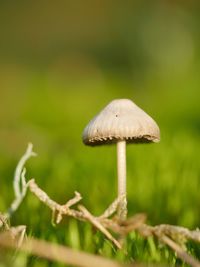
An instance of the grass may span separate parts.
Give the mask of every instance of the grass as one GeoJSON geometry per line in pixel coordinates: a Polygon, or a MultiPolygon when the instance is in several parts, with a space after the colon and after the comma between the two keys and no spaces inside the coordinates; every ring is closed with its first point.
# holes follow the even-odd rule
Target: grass
{"type": "MultiPolygon", "coordinates": [[[[37,158],[31,159],[27,165],[27,179],[34,177],[39,185],[57,202],[62,203],[71,198],[75,189],[82,194],[84,205],[94,214],[99,215],[115,199],[117,190],[116,173],[116,146],[108,146],[92,148],[83,146],[81,139],[82,130],[91,118],[106,104],[112,99],[124,97],[133,99],[140,106],[156,119],[161,129],[162,138],[160,144],[142,145],[129,145],[127,149],[128,203],[129,215],[141,212],[147,213],[149,224],[169,223],[194,228],[200,225],[199,209],[200,165],[199,150],[200,146],[199,133],[199,93],[195,81],[191,84],[191,77],[181,82],[177,88],[178,81],[168,82],[162,81],[158,84],[153,83],[154,77],[143,84],[144,90],[136,90],[131,84],[126,82],[126,87],[121,90],[122,81],[110,79],[104,83],[91,83],[59,85],[47,81],[45,76],[34,75],[29,73],[24,80],[28,89],[15,91],[10,89],[1,93],[0,117],[1,121],[0,138],[0,173],[1,185],[0,208],[1,212],[5,211],[13,198],[12,180],[14,169],[18,160],[25,150],[28,141],[33,142],[35,151],[39,154],[37,158]],[[190,82],[190,91],[187,87],[190,82]],[[160,86],[164,86],[161,92],[160,86]]],[[[70,219],[65,219],[58,227],[53,227],[51,223],[51,212],[29,192],[23,203],[11,220],[11,225],[25,224],[29,235],[104,256],[124,262],[140,261],[142,262],[167,263],[171,265],[182,264],[167,247],[157,243],[153,238],[144,239],[134,232],[127,237],[124,248],[128,253],[124,255],[123,251],[116,251],[112,244],[87,224],[70,219]]],[[[27,256],[21,253],[10,266],[50,266],[55,267],[63,265],[57,263],[51,263],[33,256],[27,256]]],[[[200,250],[198,245],[189,242],[187,246],[191,254],[200,259],[200,250]]],[[[0,252],[0,266],[5,267],[7,263],[4,255],[0,252]]]]}

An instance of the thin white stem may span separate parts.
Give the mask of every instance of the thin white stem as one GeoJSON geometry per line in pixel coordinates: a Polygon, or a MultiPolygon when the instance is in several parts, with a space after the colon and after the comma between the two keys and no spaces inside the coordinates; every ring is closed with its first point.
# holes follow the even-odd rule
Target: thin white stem
{"type": "Polygon", "coordinates": [[[24,168],[21,174],[22,189],[21,194],[20,196],[14,199],[10,206],[10,207],[5,215],[7,217],[5,218],[10,218],[12,214],[16,211],[22,202],[26,194],[27,190],[27,186],[25,177],[26,169],[24,168]]]}
{"type": "Polygon", "coordinates": [[[117,142],[117,164],[118,182],[118,198],[122,198],[122,199],[119,204],[118,215],[120,220],[125,220],[127,215],[127,209],[126,190],[126,141],[122,140],[117,142]]]}
{"type": "Polygon", "coordinates": [[[26,162],[30,157],[35,156],[36,156],[36,153],[32,151],[33,144],[29,143],[27,149],[25,153],[20,160],[17,166],[15,171],[13,184],[15,196],[16,198],[20,198],[22,193],[21,184],[20,182],[21,178],[21,174],[24,166],[26,162]]]}
{"type": "Polygon", "coordinates": [[[24,167],[25,164],[28,159],[33,156],[36,156],[36,153],[32,151],[33,146],[30,142],[25,153],[21,158],[16,168],[14,178],[13,184],[14,188],[15,198],[11,204],[9,209],[8,210],[5,214],[5,216],[7,219],[11,217],[11,216],[18,208],[22,202],[26,194],[27,190],[27,186],[25,176],[26,171],[24,167]]]}

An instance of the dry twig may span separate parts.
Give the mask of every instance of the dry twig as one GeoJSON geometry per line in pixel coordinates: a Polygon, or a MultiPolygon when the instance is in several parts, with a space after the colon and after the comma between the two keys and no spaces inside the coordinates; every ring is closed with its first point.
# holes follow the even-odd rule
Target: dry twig
{"type": "Polygon", "coordinates": [[[22,188],[21,190],[20,184],[21,174],[23,169],[26,162],[30,157],[38,155],[36,153],[32,151],[33,146],[30,142],[25,153],[21,158],[17,166],[15,171],[13,185],[16,199],[20,197],[22,193],[22,188]]]}
{"type": "MultiPolygon", "coordinates": [[[[15,198],[11,204],[7,212],[4,214],[5,218],[9,219],[11,216],[18,208],[22,202],[25,196],[27,191],[27,187],[25,177],[26,170],[25,170],[24,166],[28,159],[37,155],[36,153],[32,151],[33,146],[30,142],[25,153],[21,158],[17,165],[14,176],[13,185],[15,196],[15,198]]],[[[0,226],[1,228],[1,224],[0,226]]]]}
{"type": "Polygon", "coordinates": [[[84,206],[79,206],[79,209],[83,212],[85,220],[87,220],[92,224],[99,230],[112,242],[113,242],[118,249],[121,249],[122,248],[120,244],[110,233],[103,225],[98,219],[99,218],[96,218],[91,214],[90,213],[84,206]]]}
{"type": "Polygon", "coordinates": [[[75,192],[74,198],[69,200],[66,204],[62,205],[59,204],[50,198],[47,194],[47,193],[42,190],[36,183],[34,179],[31,179],[27,184],[27,186],[30,190],[37,198],[51,209],[54,215],[57,214],[56,221],[56,223],[59,223],[64,215],[73,217],[77,219],[84,219],[84,217],[83,213],[77,210],[71,209],[69,208],[73,205],[77,204],[82,198],[80,194],[81,193],[75,192]]]}
{"type": "MultiPolygon", "coordinates": [[[[107,213],[110,217],[110,212],[107,211],[102,215],[98,217],[93,216],[83,205],[79,206],[79,210],[70,209],[69,203],[75,204],[78,203],[81,198],[80,194],[76,195],[73,199],[68,201],[65,205],[61,205],[50,199],[48,195],[39,188],[32,178],[27,185],[30,189],[36,196],[40,200],[45,204],[51,209],[59,215],[57,218],[56,222],[59,223],[61,218],[65,215],[74,217],[74,218],[86,221],[88,221],[93,225],[100,231],[112,242],[120,249],[121,245],[113,236],[107,229],[109,229],[116,233],[124,236],[125,235],[134,230],[139,232],[145,238],[149,236],[154,235],[157,239],[166,244],[177,253],[178,257],[189,264],[194,267],[200,267],[200,263],[191,256],[180,247],[176,242],[180,243],[184,243],[189,239],[199,242],[200,238],[200,230],[191,231],[186,228],[177,226],[169,225],[164,224],[155,226],[150,226],[145,224],[146,218],[146,214],[137,214],[131,218],[125,221],[121,222],[114,219],[105,218],[107,213]]],[[[119,200],[115,200],[114,205],[109,206],[115,206],[115,203],[119,200]]],[[[112,215],[115,212],[111,211],[112,215]]]]}
{"type": "MultiPolygon", "coordinates": [[[[8,248],[18,249],[24,252],[33,254],[46,259],[60,262],[69,265],[84,267],[88,267],[92,266],[99,267],[122,267],[123,265],[115,261],[104,258],[100,256],[91,255],[91,254],[83,252],[75,251],[72,249],[63,246],[32,238],[27,238],[23,241],[19,248],[19,239],[17,235],[11,235],[10,232],[5,232],[0,234],[0,246],[8,248]]],[[[136,267],[138,265],[132,265],[136,267]]]]}
{"type": "Polygon", "coordinates": [[[165,235],[163,235],[160,239],[162,242],[166,244],[173,250],[177,253],[177,256],[185,262],[189,264],[194,267],[200,267],[200,262],[193,257],[191,256],[187,253],[175,242],[171,239],[165,235]]]}
{"type": "MultiPolygon", "coordinates": [[[[108,230],[108,229],[117,234],[124,236],[133,231],[137,231],[145,238],[152,235],[156,237],[160,241],[167,245],[178,254],[176,255],[187,263],[194,267],[200,267],[200,263],[185,251],[182,248],[179,244],[183,245],[188,240],[192,240],[200,243],[200,230],[190,231],[189,229],[182,227],[164,224],[155,226],[150,226],[145,224],[146,218],[146,214],[138,214],[127,220],[122,222],[116,217],[110,218],[117,210],[117,208],[121,199],[116,199],[101,216],[97,217],[93,216],[83,205],[79,205],[79,210],[70,208],[80,202],[82,198],[79,192],[75,192],[75,196],[63,205],[59,204],[50,198],[36,183],[34,179],[31,179],[27,184],[25,178],[25,173],[24,164],[30,157],[37,155],[32,150],[32,146],[30,143],[26,152],[19,162],[16,169],[14,179],[14,184],[15,198],[9,210],[6,214],[0,216],[0,226],[4,225],[6,230],[10,229],[7,223],[7,220],[11,215],[18,208],[25,196],[28,188],[37,198],[51,209],[57,224],[62,220],[63,216],[70,216],[83,221],[88,221],[100,231],[112,242],[120,249],[121,245],[108,230]]],[[[21,238],[22,248],[23,250],[27,251],[30,246],[34,246],[34,251],[37,251],[36,255],[40,255],[36,245],[43,245],[43,243],[38,243],[38,241],[33,239],[29,240],[24,245],[23,238],[21,238]]],[[[118,265],[109,265],[112,266],[120,266],[118,265]]],[[[22,235],[24,237],[25,230],[22,235]]],[[[87,265],[79,265],[82,266],[89,266],[87,265]]],[[[56,257],[54,254],[54,260],[56,257]]],[[[65,256],[64,261],[65,263],[65,256]]]]}

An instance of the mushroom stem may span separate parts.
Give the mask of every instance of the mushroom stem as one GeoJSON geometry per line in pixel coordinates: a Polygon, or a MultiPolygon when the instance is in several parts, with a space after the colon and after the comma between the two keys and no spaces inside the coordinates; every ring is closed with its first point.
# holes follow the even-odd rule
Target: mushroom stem
{"type": "Polygon", "coordinates": [[[118,216],[120,220],[125,220],[127,215],[127,209],[126,190],[126,141],[122,140],[121,140],[117,142],[117,164],[118,182],[118,197],[121,198],[118,209],[118,216]]]}

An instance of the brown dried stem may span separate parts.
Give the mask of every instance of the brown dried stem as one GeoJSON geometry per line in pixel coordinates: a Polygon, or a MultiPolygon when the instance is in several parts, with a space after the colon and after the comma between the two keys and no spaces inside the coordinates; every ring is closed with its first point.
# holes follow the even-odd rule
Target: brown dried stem
{"type": "Polygon", "coordinates": [[[79,209],[83,212],[85,219],[89,221],[92,224],[99,230],[112,242],[113,242],[118,249],[121,249],[122,248],[120,244],[110,233],[98,219],[99,218],[95,218],[84,206],[79,206],[79,209]]]}
{"type": "Polygon", "coordinates": [[[177,256],[189,264],[194,267],[200,267],[200,263],[191,256],[186,252],[176,242],[183,244],[190,239],[194,241],[200,242],[200,230],[192,231],[188,230],[187,228],[176,226],[164,224],[155,226],[150,226],[145,224],[146,218],[146,214],[137,214],[131,218],[125,221],[121,222],[114,218],[112,219],[106,218],[106,215],[109,216],[114,213],[113,209],[110,213],[110,207],[116,207],[115,203],[119,200],[114,201],[113,205],[111,204],[108,210],[98,217],[93,216],[83,205],[79,205],[79,210],[70,209],[71,204],[73,205],[78,203],[81,199],[81,195],[77,192],[74,198],[68,201],[65,205],[61,205],[50,199],[48,195],[41,189],[39,188],[34,179],[31,179],[27,185],[29,187],[31,192],[35,194],[38,199],[48,206],[53,212],[57,212],[58,216],[56,222],[59,223],[61,218],[65,215],[74,217],[74,218],[90,222],[94,226],[100,231],[119,249],[121,248],[121,245],[113,236],[107,229],[109,229],[118,234],[124,236],[133,231],[137,231],[145,238],[149,236],[153,235],[168,246],[177,253],[177,256]]]}
{"type": "MultiPolygon", "coordinates": [[[[20,237],[19,239],[17,235],[10,234],[11,233],[7,231],[0,234],[0,246],[8,248],[19,249],[24,252],[33,254],[38,256],[49,260],[56,261],[69,265],[84,267],[91,267],[89,266],[102,267],[106,266],[109,267],[122,267],[123,265],[115,261],[111,260],[98,256],[83,252],[75,251],[72,249],[63,246],[32,238],[27,238],[21,243],[19,248],[20,237]]],[[[137,266],[135,263],[133,266],[137,266]]]]}
{"type": "Polygon", "coordinates": [[[164,235],[160,238],[161,241],[166,244],[173,250],[177,253],[177,256],[185,262],[189,264],[194,267],[200,267],[200,262],[191,256],[182,249],[178,244],[168,237],[164,235]]]}
{"type": "MultiPolygon", "coordinates": [[[[178,226],[163,224],[155,226],[150,226],[145,224],[146,218],[146,214],[138,214],[127,220],[121,221],[116,217],[109,218],[116,213],[119,204],[121,200],[121,197],[115,200],[101,216],[97,217],[93,216],[83,205],[79,205],[79,210],[70,208],[75,204],[79,203],[82,198],[80,193],[76,192],[74,197],[62,205],[59,204],[50,198],[36,183],[34,179],[32,179],[26,184],[25,175],[24,164],[31,156],[35,156],[35,154],[32,150],[32,146],[30,143],[26,152],[22,157],[17,166],[14,178],[15,199],[11,205],[10,211],[0,217],[0,228],[3,224],[5,229],[9,229],[7,222],[7,220],[11,215],[18,208],[25,196],[28,188],[38,199],[50,208],[57,224],[62,220],[63,216],[70,216],[82,221],[88,221],[106,236],[116,247],[120,249],[121,245],[118,241],[108,230],[109,229],[114,233],[123,236],[127,235],[129,232],[136,231],[145,238],[149,236],[155,236],[160,241],[167,245],[178,254],[176,255],[187,263],[194,267],[200,267],[200,263],[185,251],[182,247],[189,239],[200,243],[200,231],[198,230],[191,231],[186,228],[178,226]]],[[[24,248],[27,249],[27,243],[24,248]]],[[[87,265],[79,265],[83,267],[87,265]]],[[[33,244],[36,244],[33,240],[33,244]]],[[[22,239],[23,241],[23,234],[22,239]]]]}

